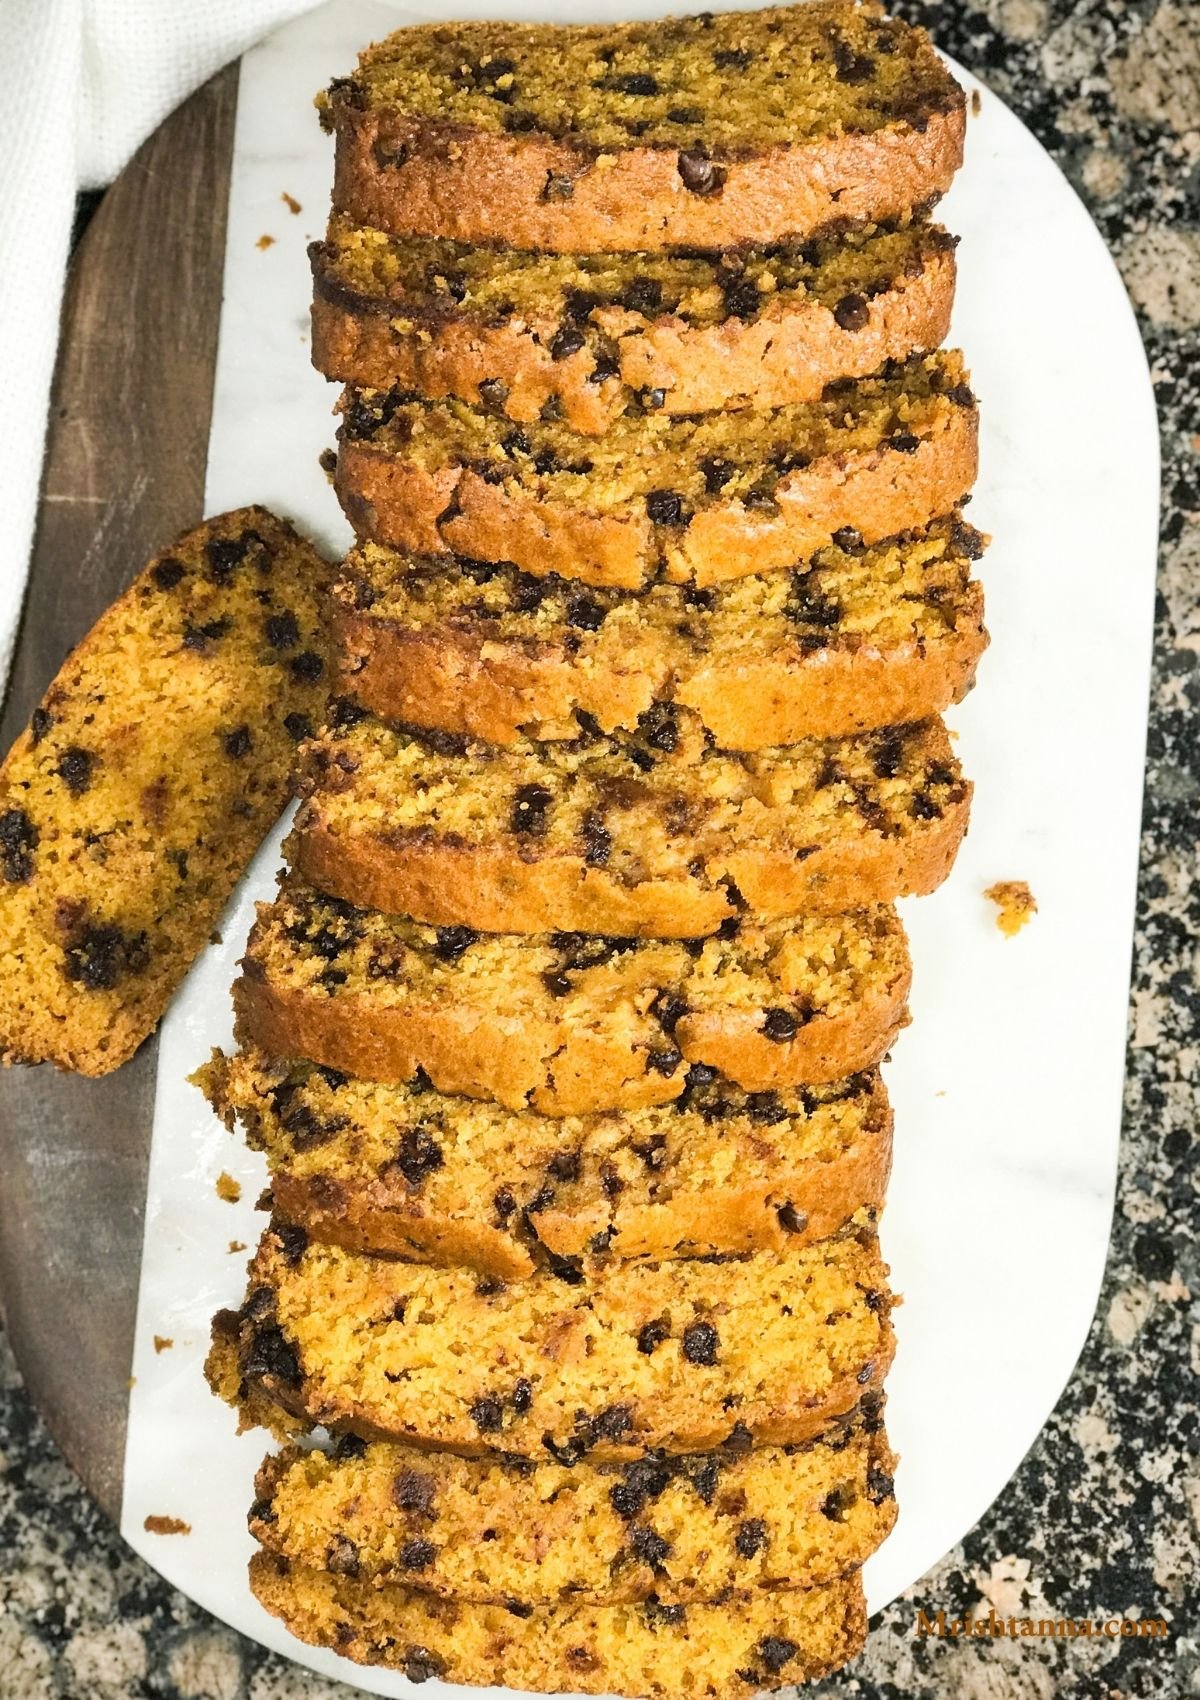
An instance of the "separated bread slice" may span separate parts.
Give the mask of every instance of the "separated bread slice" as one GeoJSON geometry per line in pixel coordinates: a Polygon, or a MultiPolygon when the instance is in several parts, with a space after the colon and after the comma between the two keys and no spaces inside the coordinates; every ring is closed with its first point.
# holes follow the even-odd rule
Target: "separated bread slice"
{"type": "Polygon", "coordinates": [[[561,933],[529,936],[481,935],[456,927],[438,929],[324,897],[291,877],[273,904],[261,906],[234,993],[240,1039],[280,1059],[303,1058],[368,1079],[406,1082],[423,1070],[440,1090],[563,1115],[668,1102],[684,1091],[688,1063],[704,1063],[752,1091],[840,1078],[877,1063],[905,1021],[911,968],[904,934],[893,908],[874,908],[830,918],[742,923],[704,941],[651,941],[561,933]]]}
{"type": "Polygon", "coordinates": [[[439,24],[398,31],[364,53],[354,74],[331,85],[322,115],[337,137],[334,206],[360,223],[391,231],[558,251],[630,250],[682,246],[723,247],[811,234],[826,224],[892,218],[945,192],[962,158],[965,98],[921,30],[885,17],[878,4],[823,0],[815,4],[611,26],[537,26],[503,23],[439,24]]]}
{"type": "Polygon", "coordinates": [[[761,1591],[735,1604],[664,1605],[652,1599],[635,1605],[604,1606],[568,1604],[531,1610],[448,1601],[401,1584],[379,1588],[351,1576],[294,1565],[274,1554],[259,1552],[250,1561],[250,1585],[258,1601],[300,1641],[333,1650],[358,1664],[395,1669],[417,1684],[433,1678],[455,1683],[536,1691],[623,1695],[654,1700],[720,1700],[795,1684],[836,1670],[862,1649],[868,1623],[859,1575],[798,1593],[761,1591]]]}
{"type": "Polygon", "coordinates": [[[661,1259],[747,1251],[796,1249],[833,1234],[862,1206],[881,1208],[890,1167],[892,1116],[882,1084],[875,1071],[828,1085],[750,1093],[694,1064],[681,1095],[667,1105],[559,1119],[432,1092],[428,1087],[367,1082],[307,1063],[272,1063],[256,1051],[228,1058],[218,1052],[196,1079],[229,1126],[237,1117],[251,1146],[267,1153],[275,1208],[314,1237],[360,1251],[396,1254],[418,1261],[468,1265],[505,1280],[523,1279],[540,1266],[594,1268],[612,1259],[661,1259]]]}
{"type": "Polygon", "coordinates": [[[986,642],[982,589],[970,576],[985,539],[956,515],[869,548],[849,531],[790,572],[744,577],[707,591],[658,584],[641,593],[584,588],[556,576],[536,578],[507,565],[432,557],[409,558],[368,542],[350,552],[334,590],[334,620],[341,690],[384,718],[504,744],[528,737],[572,740],[588,729],[632,730],[646,712],[668,702],[692,710],[723,749],[757,749],[817,737],[836,737],[938,714],[967,693],[986,642]]]}
{"type": "Polygon", "coordinates": [[[306,882],[337,898],[433,924],[509,933],[542,933],[555,929],[624,936],[687,938],[714,932],[748,909],[758,918],[833,913],[933,891],[948,873],[967,825],[971,796],[940,720],[895,727],[853,740],[817,741],[742,756],[709,748],[695,720],[681,722],[668,704],[649,712],[633,738],[496,746],[392,727],[342,705],[333,725],[304,751],[303,805],[285,852],[306,882]]]}
{"type": "Polygon", "coordinates": [[[292,526],[256,506],[216,517],[183,537],[149,564],[71,653],[0,769],[0,1062],[45,1062],[95,1077],[124,1063],[156,1026],[172,994],[206,941],[237,880],[286,801],[297,743],[319,725],[329,685],[324,603],[330,569],[292,526]]]}
{"type": "Polygon", "coordinates": [[[876,1550],[895,1522],[894,1458],[883,1432],[879,1401],[872,1398],[870,1412],[855,1412],[844,1431],[801,1447],[719,1451],[614,1464],[467,1458],[346,1437],[332,1454],[293,1447],[266,1459],[258,1474],[249,1529],[262,1545],[293,1563],[376,1582],[405,1584],[457,1600],[538,1606],[563,1603],[611,1604],[655,1598],[665,1602],[713,1601],[759,1589],[804,1588],[827,1583],[856,1569],[876,1550]]]}
{"type": "Polygon", "coordinates": [[[872,378],[828,387],[820,400],[761,412],[728,412],[676,419],[660,412],[619,417],[602,439],[583,438],[556,422],[521,426],[463,402],[424,403],[401,391],[346,391],[334,481],[343,507],[360,537],[417,553],[456,553],[489,561],[509,561],[537,577],[553,573],[592,584],[637,588],[656,578],[704,586],[801,562],[850,526],[867,544],[913,529],[953,510],[974,482],[977,462],[977,409],[958,352],[942,352],[901,363],[872,378]]]}
{"type": "Polygon", "coordinates": [[[261,1420],[266,1399],[282,1412],[271,1427],[316,1426],[472,1455],[496,1451],[565,1462],[633,1459],[658,1450],[693,1453],[726,1443],[795,1444],[823,1434],[883,1381],[893,1350],[887,1274],[866,1212],[851,1230],[795,1252],[650,1264],[615,1262],[588,1281],[545,1270],[510,1286],[462,1269],[444,1269],[358,1254],[308,1239],[303,1230],[280,1222],[266,1231],[250,1266],[246,1301],[235,1322],[222,1312],[215,1326],[209,1381],[253,1423],[261,1420]]]}
{"type": "Polygon", "coordinates": [[[583,434],[600,434],[629,407],[659,407],[672,415],[741,407],[769,408],[816,399],[833,379],[867,376],[891,360],[940,345],[947,333],[955,281],[954,238],[927,223],[852,231],[803,244],[716,252],[575,256],[480,248],[417,237],[398,238],[333,217],[327,240],[310,248],[314,282],[312,358],[319,371],[344,383],[379,391],[399,387],[431,399],[453,396],[491,407],[517,422],[556,417],[583,434]]]}

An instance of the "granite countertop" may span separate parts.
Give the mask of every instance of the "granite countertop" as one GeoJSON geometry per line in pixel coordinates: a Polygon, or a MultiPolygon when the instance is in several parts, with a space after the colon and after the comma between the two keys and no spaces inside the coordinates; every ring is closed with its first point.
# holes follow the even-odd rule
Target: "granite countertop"
{"type": "MultiPolygon", "coordinates": [[[[1200,703],[1200,5],[1196,0],[908,0],[897,9],[928,24],[940,42],[1013,106],[1062,165],[1107,238],[1141,318],[1164,434],[1162,545],[1127,1076],[1124,1146],[1108,1272],[1088,1344],[1064,1397],[1015,1478],[969,1537],[877,1621],[865,1655],[846,1673],[811,1692],[865,1700],[1117,1700],[1200,1694],[1199,1630],[1186,1604],[1200,1544],[1200,1424],[1195,1375],[1200,1366],[1194,1141],[1200,1037],[1200,884],[1196,860],[1200,703]],[[1170,1639],[921,1639],[913,1636],[917,1610],[986,1616],[990,1605],[998,1616],[1163,1618],[1170,1622],[1170,1639]]],[[[29,1405],[0,1335],[0,1693],[8,1700],[331,1700],[349,1691],[315,1678],[219,1626],[134,1558],[70,1473],[29,1405]]],[[[1045,311],[1070,313],[1070,301],[1047,300],[1045,311]]]]}

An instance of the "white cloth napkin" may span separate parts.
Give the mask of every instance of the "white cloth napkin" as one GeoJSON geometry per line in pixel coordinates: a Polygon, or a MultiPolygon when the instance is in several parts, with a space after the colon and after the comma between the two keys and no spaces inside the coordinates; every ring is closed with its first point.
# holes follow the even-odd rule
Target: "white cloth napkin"
{"type": "Polygon", "coordinates": [[[21,608],[36,511],[48,406],[75,192],[109,183],[144,139],[195,87],[277,25],[310,8],[315,0],[0,0],[0,35],[6,87],[0,107],[0,347],[3,351],[3,401],[0,405],[0,697],[21,608]]]}

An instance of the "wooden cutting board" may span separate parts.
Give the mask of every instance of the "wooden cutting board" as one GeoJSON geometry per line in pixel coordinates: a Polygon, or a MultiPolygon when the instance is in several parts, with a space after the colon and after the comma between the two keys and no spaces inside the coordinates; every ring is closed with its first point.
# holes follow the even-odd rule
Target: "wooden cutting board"
{"type": "MultiPolygon", "coordinates": [[[[220,306],[238,71],[232,64],[207,83],[155,132],[106,194],[74,255],[66,295],[39,518],[24,616],[0,732],[7,749],[70,649],[155,550],[201,519],[220,306]]],[[[0,1072],[0,1306],[31,1396],[70,1463],[110,1516],[119,1517],[127,1406],[157,1057],[154,1039],[114,1075],[94,1082],[44,1068],[0,1072]]]]}

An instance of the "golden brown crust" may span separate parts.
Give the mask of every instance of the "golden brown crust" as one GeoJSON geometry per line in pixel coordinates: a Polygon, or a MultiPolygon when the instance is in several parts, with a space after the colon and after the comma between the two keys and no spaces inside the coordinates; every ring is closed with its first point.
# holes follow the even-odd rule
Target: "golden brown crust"
{"type": "Polygon", "coordinates": [[[435,838],[426,829],[407,832],[365,826],[358,834],[334,833],[323,819],[316,799],[305,805],[289,848],[290,861],[307,882],[358,907],[379,909],[438,926],[464,925],[489,932],[540,933],[559,929],[629,937],[700,937],[739,912],[730,895],[729,880],[756,916],[836,914],[851,908],[932,892],[948,875],[969,820],[970,786],[965,786],[940,815],[899,838],[865,831],[813,846],[764,843],[693,859],[703,865],[679,876],[632,880],[590,864],[580,846],[549,850],[513,839],[469,845],[435,838]]]}
{"type": "MultiPolygon", "coordinates": [[[[268,983],[247,971],[233,988],[240,1035],[276,1057],[305,1057],[368,1079],[410,1081],[421,1068],[440,1091],[496,1100],[515,1109],[529,1105],[551,1116],[669,1102],[681,1094],[685,1082],[682,1068],[669,1077],[654,1070],[648,1049],[630,1048],[611,1033],[583,1030],[565,1018],[555,1021],[532,1015],[520,1022],[497,1020],[488,1005],[382,1007],[365,998],[330,998],[268,983]]],[[[750,1091],[837,1079],[877,1064],[908,1020],[906,1008],[911,976],[907,968],[893,984],[865,996],[853,1010],[813,1018],[785,1042],[763,1036],[760,1011],[688,1012],[675,1026],[673,1040],[687,1062],[705,1062],[750,1091]]]]}
{"type": "Polygon", "coordinates": [[[574,736],[577,710],[593,717],[604,732],[630,729],[654,701],[677,702],[694,710],[723,749],[752,750],[819,737],[834,737],[938,714],[965,696],[986,645],[982,592],[974,586],[967,616],[938,644],[907,642],[880,652],[868,646],[807,649],[799,642],[748,658],[705,653],[689,668],[649,639],[600,658],[567,642],[507,638],[495,622],[413,628],[335,600],[333,620],[340,663],[340,689],[382,717],[507,745],[521,737],[574,736]]]}
{"type": "Polygon", "coordinates": [[[843,329],[830,306],[810,299],[772,302],[750,323],[733,316],[716,325],[696,326],[667,314],[657,319],[620,309],[610,311],[618,377],[592,380],[593,355],[586,350],[558,360],[550,354],[549,338],[521,319],[494,320],[481,314],[424,312],[402,317],[405,306],[386,297],[349,297],[328,274],[319,246],[313,250],[312,363],[328,377],[365,388],[387,390],[396,385],[434,400],[453,395],[479,403],[481,382],[504,394],[503,411],[514,420],[531,423],[555,397],[566,423],[583,434],[601,434],[640,391],[662,389],[664,412],[686,414],[733,407],[771,408],[818,398],[826,384],[838,378],[864,377],[915,349],[938,347],[947,334],[955,280],[954,251],[946,245],[924,253],[917,276],[901,276],[866,304],[867,319],[858,330],[843,329]]]}
{"type": "Polygon", "coordinates": [[[597,155],[540,133],[510,135],[486,133],[388,111],[365,109],[335,97],[331,109],[337,138],[333,206],[355,222],[399,234],[416,234],[558,252],[603,252],[681,247],[717,248],[806,237],[836,221],[876,222],[897,218],[946,192],[962,159],[966,107],[930,113],[919,128],[900,122],[871,134],[851,133],[807,143],[773,146],[744,157],[721,158],[724,182],[718,194],[698,195],[683,188],[675,150],[643,146],[597,155]],[[570,186],[562,199],[546,186],[570,186]]]}
{"type": "Polygon", "coordinates": [[[952,509],[974,482],[977,466],[977,411],[958,406],[948,409],[909,453],[884,445],[861,452],[824,456],[779,478],[772,511],[752,510],[739,501],[709,503],[683,528],[657,528],[646,515],[596,512],[539,497],[533,489],[493,484],[470,467],[450,464],[433,470],[363,439],[342,435],[334,480],[340,502],[360,537],[419,554],[456,553],[490,561],[512,561],[537,577],[553,573],[592,584],[637,589],[661,572],[668,581],[706,586],[788,565],[811,556],[843,528],[854,528],[868,544],[917,528],[952,509]]]}

